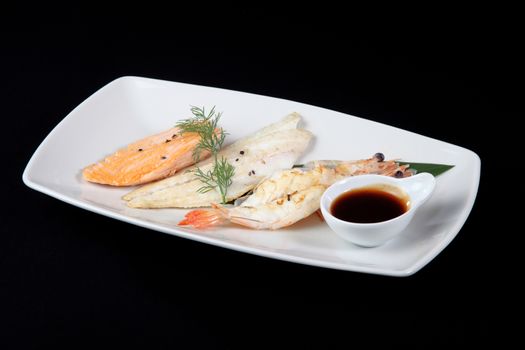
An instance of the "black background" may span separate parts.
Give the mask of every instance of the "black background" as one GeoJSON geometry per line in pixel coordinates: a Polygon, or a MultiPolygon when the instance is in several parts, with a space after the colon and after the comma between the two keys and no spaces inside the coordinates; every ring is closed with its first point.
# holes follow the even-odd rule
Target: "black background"
{"type": "Polygon", "coordinates": [[[0,339],[20,347],[32,345],[38,347],[72,341],[78,347],[109,343],[121,346],[188,346],[214,348],[290,345],[347,348],[358,339],[373,343],[428,345],[484,341],[494,334],[491,313],[502,308],[503,297],[493,287],[509,288],[494,257],[502,248],[493,237],[504,232],[505,221],[496,229],[494,218],[500,207],[494,207],[496,180],[510,167],[519,172],[524,168],[519,162],[506,163],[504,156],[519,157],[514,122],[523,109],[517,104],[519,75],[517,29],[510,13],[446,11],[431,18],[426,10],[412,17],[412,23],[391,15],[363,20],[358,12],[329,8],[314,9],[309,16],[273,7],[260,7],[252,11],[236,7],[225,16],[215,14],[203,16],[200,11],[158,9],[133,15],[73,7],[59,13],[4,13],[2,36],[2,122],[3,193],[0,244],[0,339]],[[469,148],[482,157],[482,176],[477,200],[469,219],[455,240],[425,268],[409,278],[393,278],[311,267],[244,254],[150,231],[78,209],[25,187],[21,180],[22,172],[34,150],[57,123],[85,98],[113,79],[128,74],[219,87],[296,100],[389,124],[469,148]]]}

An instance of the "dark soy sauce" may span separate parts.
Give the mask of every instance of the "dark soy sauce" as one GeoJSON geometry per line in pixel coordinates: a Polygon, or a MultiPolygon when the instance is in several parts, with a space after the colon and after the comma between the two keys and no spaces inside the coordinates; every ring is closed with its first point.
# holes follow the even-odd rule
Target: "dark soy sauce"
{"type": "Polygon", "coordinates": [[[408,199],[397,196],[393,194],[374,187],[366,187],[345,192],[337,197],[331,205],[330,210],[333,216],[345,221],[356,223],[373,223],[390,220],[403,214],[408,210],[408,199]]]}

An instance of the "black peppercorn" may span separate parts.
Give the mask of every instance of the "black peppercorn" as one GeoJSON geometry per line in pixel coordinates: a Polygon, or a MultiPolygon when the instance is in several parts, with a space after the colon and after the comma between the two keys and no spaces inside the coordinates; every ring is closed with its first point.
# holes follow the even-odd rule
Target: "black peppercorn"
{"type": "Polygon", "coordinates": [[[375,154],[374,157],[375,158],[379,161],[377,162],[383,162],[385,158],[383,153],[378,152],[378,153],[375,154]]]}

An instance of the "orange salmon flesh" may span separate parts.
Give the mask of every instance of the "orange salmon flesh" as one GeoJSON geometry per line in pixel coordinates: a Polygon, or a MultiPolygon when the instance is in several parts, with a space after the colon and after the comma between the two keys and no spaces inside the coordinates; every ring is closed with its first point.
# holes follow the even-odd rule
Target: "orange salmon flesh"
{"type": "MultiPolygon", "coordinates": [[[[179,128],[172,128],[158,134],[150,136],[135,142],[107,157],[104,160],[86,167],[82,173],[85,180],[96,183],[117,186],[130,186],[142,184],[171,176],[181,169],[194,164],[193,152],[200,140],[200,136],[196,133],[180,133],[179,128]]],[[[209,156],[209,152],[202,151],[200,159],[204,159],[209,156]]]]}

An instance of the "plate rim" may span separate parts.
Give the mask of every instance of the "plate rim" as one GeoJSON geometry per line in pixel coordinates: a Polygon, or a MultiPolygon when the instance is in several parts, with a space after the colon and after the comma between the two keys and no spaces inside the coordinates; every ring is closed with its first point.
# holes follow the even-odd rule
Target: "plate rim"
{"type": "Polygon", "coordinates": [[[473,209],[478,192],[481,172],[481,160],[478,154],[471,150],[454,144],[383,123],[318,106],[282,98],[217,87],[136,76],[126,75],[117,78],[104,85],[89,96],[68,113],[47,135],[42,141],[32,155],[23,172],[22,179],[25,185],[32,189],[74,206],[105,216],[141,227],[165,233],[170,235],[237,251],[280,260],[312,266],[355,272],[397,277],[407,277],[413,275],[424,267],[448,246],[461,230],[473,209]],[[425,254],[407,267],[400,269],[390,269],[346,264],[296,256],[254,247],[245,246],[217,239],[203,235],[190,234],[176,227],[168,228],[161,225],[128,216],[104,209],[92,204],[84,203],[31,180],[30,175],[33,164],[49,141],[72,117],[76,111],[113,85],[123,80],[143,80],[166,83],[172,83],[194,87],[214,89],[224,91],[244,94],[296,103],[356,118],[398,130],[452,146],[459,149],[469,155],[474,163],[474,178],[469,189],[468,201],[460,217],[456,219],[453,227],[449,229],[445,237],[436,244],[425,254]]]}

